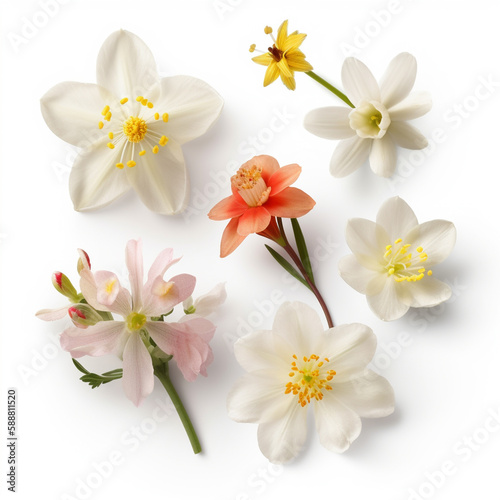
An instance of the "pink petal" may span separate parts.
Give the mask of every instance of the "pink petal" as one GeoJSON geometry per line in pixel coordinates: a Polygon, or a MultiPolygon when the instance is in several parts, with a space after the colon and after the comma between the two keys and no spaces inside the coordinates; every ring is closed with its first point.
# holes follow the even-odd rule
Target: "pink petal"
{"type": "Polygon", "coordinates": [[[129,277],[132,295],[133,309],[137,311],[142,307],[143,270],[142,245],[141,240],[131,240],[127,243],[125,256],[126,258],[126,265],[129,272],[129,277]]]}
{"type": "Polygon", "coordinates": [[[206,367],[211,363],[213,356],[209,343],[215,331],[215,326],[209,321],[204,318],[196,318],[177,323],[147,322],[146,327],[151,336],[161,350],[173,356],[179,368],[187,381],[194,381],[199,374],[206,375],[206,367]]]}
{"type": "Polygon", "coordinates": [[[246,236],[242,236],[237,232],[239,217],[231,219],[225,229],[221,240],[220,253],[221,258],[228,256],[230,254],[242,243],[246,236]]]}
{"type": "Polygon", "coordinates": [[[239,216],[243,214],[248,208],[247,204],[243,202],[242,198],[238,194],[239,200],[234,196],[230,196],[224,199],[215,205],[209,212],[208,217],[212,220],[224,220],[239,216]]]}
{"type": "Polygon", "coordinates": [[[61,347],[65,350],[70,352],[73,357],[78,357],[83,355],[100,356],[113,352],[119,347],[121,335],[126,331],[125,323],[117,321],[103,321],[85,329],[70,327],[63,332],[60,339],[61,347]]]}
{"type": "Polygon", "coordinates": [[[82,271],[81,275],[81,284],[82,293],[89,304],[98,310],[111,311],[125,317],[132,311],[131,298],[129,291],[120,285],[118,279],[114,273],[107,271],[98,271],[93,275],[95,279],[94,284],[95,290],[90,282],[86,281],[82,287],[82,281],[90,279],[91,273],[82,271]],[[109,295],[106,290],[107,283],[111,280],[116,280],[113,292],[109,295]],[[88,287],[84,292],[84,286],[88,287]],[[96,303],[95,307],[92,302],[96,303]]]}
{"type": "Polygon", "coordinates": [[[67,313],[67,311],[70,306],[70,303],[60,308],[52,309],[44,309],[40,310],[36,313],[36,317],[42,320],[47,321],[52,321],[62,319],[67,313]]]}
{"type": "Polygon", "coordinates": [[[176,263],[180,260],[180,257],[176,259],[173,258],[173,249],[167,248],[160,253],[155,260],[148,273],[148,282],[154,280],[158,276],[163,276],[170,266],[176,263]]]}
{"type": "Polygon", "coordinates": [[[252,233],[257,233],[265,230],[271,221],[271,216],[267,209],[263,206],[259,207],[253,207],[248,209],[239,219],[237,230],[238,234],[245,237],[252,233]]]}
{"type": "Polygon", "coordinates": [[[299,165],[295,164],[291,164],[281,168],[273,173],[266,184],[271,187],[271,197],[279,193],[292,184],[297,180],[300,175],[302,169],[299,165]]]}
{"type": "Polygon", "coordinates": [[[273,197],[272,192],[270,197],[264,206],[270,214],[276,217],[295,218],[300,217],[308,213],[315,205],[315,201],[308,195],[301,190],[293,187],[289,187],[273,197]]]}
{"type": "Polygon", "coordinates": [[[152,361],[151,357],[140,336],[137,332],[130,335],[130,336],[125,346],[123,354],[123,385],[126,396],[137,406],[152,392],[154,385],[154,374],[152,361]]]}

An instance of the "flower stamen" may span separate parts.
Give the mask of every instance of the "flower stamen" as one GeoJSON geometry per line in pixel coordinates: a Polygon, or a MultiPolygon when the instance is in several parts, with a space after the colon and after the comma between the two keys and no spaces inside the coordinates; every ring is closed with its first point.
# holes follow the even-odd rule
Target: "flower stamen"
{"type": "Polygon", "coordinates": [[[244,167],[240,167],[236,174],[231,177],[231,183],[234,188],[236,188],[243,199],[250,207],[262,206],[269,198],[271,187],[268,187],[262,177],[262,168],[255,165],[249,168],[244,167]]]}
{"type": "Polygon", "coordinates": [[[421,265],[428,257],[421,246],[417,247],[418,259],[413,257],[413,254],[409,251],[411,244],[402,244],[403,240],[399,238],[395,240],[393,245],[387,245],[384,255],[384,260],[388,263],[384,266],[387,271],[388,276],[392,276],[396,282],[414,282],[419,281],[424,278],[425,274],[432,276],[432,270],[427,270],[421,265]]]}

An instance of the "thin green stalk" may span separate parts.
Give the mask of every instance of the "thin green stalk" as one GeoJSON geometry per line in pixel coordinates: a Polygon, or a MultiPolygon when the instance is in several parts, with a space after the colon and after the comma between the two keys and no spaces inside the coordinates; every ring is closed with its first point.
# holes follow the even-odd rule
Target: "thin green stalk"
{"type": "Polygon", "coordinates": [[[158,365],[154,369],[154,373],[166,390],[176,409],[190,441],[194,453],[196,454],[201,452],[201,446],[198,438],[191,421],[183,404],[171,381],[169,374],[168,362],[163,364],[164,369],[162,370],[158,365]]]}
{"type": "Polygon", "coordinates": [[[319,83],[327,89],[334,94],[352,108],[355,107],[345,94],[340,91],[332,85],[312,71],[308,71],[304,73],[319,83]]]}

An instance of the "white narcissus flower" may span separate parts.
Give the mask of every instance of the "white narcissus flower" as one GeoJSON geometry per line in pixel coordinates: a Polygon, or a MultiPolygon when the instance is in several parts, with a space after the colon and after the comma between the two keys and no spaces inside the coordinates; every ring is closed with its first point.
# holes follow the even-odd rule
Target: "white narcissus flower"
{"type": "Polygon", "coordinates": [[[316,312],[302,302],[284,303],[277,312],[272,331],[258,331],[243,337],[235,343],[235,354],[238,361],[248,373],[235,384],[228,397],[228,411],[231,418],[239,422],[258,423],[258,440],[261,451],[272,462],[278,464],[288,462],[299,453],[306,439],[308,408],[313,407],[317,431],[322,445],[335,452],[344,452],[359,435],[361,430],[361,417],[375,418],[390,415],[394,409],[394,392],[388,381],[367,368],[376,350],[376,338],[370,328],[361,324],[354,324],[338,326],[325,331],[316,312]]]}
{"type": "Polygon", "coordinates": [[[147,207],[156,213],[171,214],[181,212],[187,205],[189,194],[189,179],[180,145],[204,134],[217,119],[223,107],[223,100],[210,86],[201,80],[187,76],[179,76],[160,78],[151,52],[141,39],[129,32],[121,30],[114,33],[104,42],[97,59],[97,85],[69,82],[60,83],[47,92],[41,100],[42,114],[49,128],[64,141],[83,148],[74,163],[69,180],[70,193],[76,211],[95,209],[109,204],[133,187],[147,207]]]}
{"type": "Polygon", "coordinates": [[[417,62],[410,53],[402,53],[393,58],[379,86],[370,70],[358,59],[351,57],[345,60],[342,70],[342,81],[345,93],[355,106],[354,108],[334,106],[316,109],[306,115],[304,125],[309,132],[326,139],[341,139],[331,159],[330,170],[334,177],[344,177],[355,171],[368,159],[373,172],[381,176],[388,177],[393,174],[396,166],[396,146],[408,149],[424,149],[427,145],[427,140],[419,131],[407,122],[423,115],[431,109],[432,103],[429,92],[415,92],[410,94],[416,78],[417,62]]]}
{"type": "Polygon", "coordinates": [[[373,312],[382,320],[389,321],[402,317],[410,307],[431,307],[449,299],[452,292],[450,286],[433,277],[433,267],[448,257],[454,247],[456,239],[456,230],[454,224],[445,220],[434,220],[419,224],[414,213],[405,201],[398,197],[394,197],[387,200],[380,208],[375,222],[359,218],[349,220],[346,231],[346,241],[353,254],[343,257],[339,263],[340,274],[345,281],[357,291],[366,295],[368,303],[373,312]]]}

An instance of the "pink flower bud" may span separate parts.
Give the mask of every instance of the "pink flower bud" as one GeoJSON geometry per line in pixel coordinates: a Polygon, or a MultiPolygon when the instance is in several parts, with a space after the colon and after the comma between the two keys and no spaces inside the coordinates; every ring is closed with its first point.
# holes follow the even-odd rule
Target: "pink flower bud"
{"type": "Polygon", "coordinates": [[[55,272],[52,276],[52,283],[56,290],[60,293],[66,297],[72,302],[79,302],[78,294],[76,290],[69,279],[66,275],[60,272],[55,272]]]}
{"type": "Polygon", "coordinates": [[[90,260],[88,255],[85,251],[81,249],[77,249],[79,256],[79,258],[77,264],[77,270],[79,274],[80,274],[83,269],[91,270],[91,265],[90,260]]]}
{"type": "Polygon", "coordinates": [[[86,328],[89,326],[95,325],[97,322],[102,321],[102,317],[89,305],[80,303],[82,304],[76,304],[68,309],[68,313],[73,323],[77,327],[82,328],[86,328]]]}

